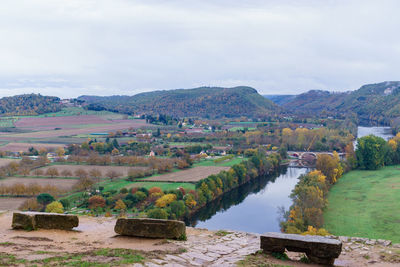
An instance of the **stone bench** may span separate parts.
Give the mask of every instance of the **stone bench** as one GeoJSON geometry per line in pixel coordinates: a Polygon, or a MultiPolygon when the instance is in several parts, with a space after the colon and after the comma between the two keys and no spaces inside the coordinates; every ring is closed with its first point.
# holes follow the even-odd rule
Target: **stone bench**
{"type": "Polygon", "coordinates": [[[78,217],[74,215],[53,213],[31,212],[13,212],[12,228],[15,229],[33,230],[40,229],[51,229],[70,230],[75,227],[79,226],[79,221],[78,217]]]}
{"type": "Polygon", "coordinates": [[[167,220],[158,219],[138,218],[121,218],[117,220],[114,230],[117,234],[128,236],[140,237],[149,238],[159,238],[176,239],[180,239],[186,236],[186,227],[183,221],[167,220]]]}
{"type": "Polygon", "coordinates": [[[333,265],[335,258],[338,258],[342,249],[342,244],[339,240],[318,236],[312,236],[308,235],[306,236],[294,234],[287,234],[270,232],[260,236],[261,248],[264,252],[276,252],[283,253],[285,250],[297,252],[304,252],[311,262],[326,265],[333,265]]]}

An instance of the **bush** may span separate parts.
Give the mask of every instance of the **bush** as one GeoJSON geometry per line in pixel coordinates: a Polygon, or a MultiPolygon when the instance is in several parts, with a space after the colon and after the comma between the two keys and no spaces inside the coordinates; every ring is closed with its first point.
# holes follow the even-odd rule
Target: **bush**
{"type": "Polygon", "coordinates": [[[160,208],[165,207],[172,202],[176,200],[176,195],[174,194],[167,194],[157,199],[156,204],[156,206],[160,208]]]}
{"type": "Polygon", "coordinates": [[[60,202],[56,201],[53,201],[53,202],[47,205],[46,208],[46,212],[53,213],[63,213],[64,211],[63,206],[60,202]]]}
{"type": "Polygon", "coordinates": [[[128,192],[127,188],[121,188],[120,191],[121,194],[127,194],[128,192]]]}
{"type": "Polygon", "coordinates": [[[159,219],[168,219],[168,213],[163,209],[157,208],[153,208],[155,209],[152,209],[147,212],[147,216],[150,218],[159,219]]]}

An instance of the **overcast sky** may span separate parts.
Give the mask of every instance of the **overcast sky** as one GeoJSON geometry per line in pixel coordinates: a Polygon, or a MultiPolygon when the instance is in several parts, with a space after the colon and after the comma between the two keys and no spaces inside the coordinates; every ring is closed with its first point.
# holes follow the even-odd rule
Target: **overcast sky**
{"type": "Polygon", "coordinates": [[[2,0],[0,7],[0,96],[33,92],[64,97],[74,97],[84,94],[111,95],[116,94],[132,94],[159,89],[190,88],[201,86],[230,86],[245,85],[255,87],[261,94],[286,94],[299,93],[312,89],[322,89],[338,91],[354,90],[364,84],[399,79],[400,53],[400,1],[374,0],[347,1],[311,0],[307,1],[271,0],[260,1],[204,0],[157,0],[109,0],[2,0]]]}

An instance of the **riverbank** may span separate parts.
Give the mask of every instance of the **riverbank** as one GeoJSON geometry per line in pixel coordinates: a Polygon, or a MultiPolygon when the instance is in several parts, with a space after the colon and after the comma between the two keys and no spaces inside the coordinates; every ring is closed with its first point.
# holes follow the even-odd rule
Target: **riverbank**
{"type": "MultiPolygon", "coordinates": [[[[0,265],[39,266],[65,265],[82,266],[86,265],[94,266],[98,265],[105,266],[177,266],[257,266],[261,263],[267,266],[319,266],[301,262],[303,254],[291,252],[287,253],[290,259],[286,260],[277,259],[269,255],[260,254],[256,253],[260,248],[259,235],[250,233],[233,231],[210,231],[206,229],[187,228],[188,241],[178,241],[155,239],[132,238],[116,236],[113,230],[115,223],[115,218],[94,217],[80,216],[80,226],[74,231],[48,230],[26,231],[10,230],[12,212],[0,213],[0,265]]],[[[373,263],[383,266],[395,266],[399,264],[400,250],[399,245],[369,244],[364,240],[353,238],[349,239],[341,237],[343,244],[343,252],[334,264],[338,266],[367,266],[373,263]]]]}
{"type": "Polygon", "coordinates": [[[333,234],[338,235],[358,236],[379,239],[386,239],[400,243],[400,203],[400,165],[395,166],[388,166],[376,171],[354,170],[344,175],[330,190],[328,196],[329,205],[324,212],[324,228],[333,234]]]}

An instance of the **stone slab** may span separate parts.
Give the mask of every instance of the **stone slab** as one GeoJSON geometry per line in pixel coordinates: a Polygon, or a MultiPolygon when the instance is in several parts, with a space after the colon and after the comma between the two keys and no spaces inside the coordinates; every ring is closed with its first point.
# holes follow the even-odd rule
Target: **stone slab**
{"type": "Polygon", "coordinates": [[[320,236],[306,236],[294,234],[289,234],[270,232],[264,234],[260,236],[261,248],[264,252],[284,252],[286,248],[289,251],[302,252],[306,253],[309,259],[314,262],[321,264],[332,265],[335,258],[338,258],[341,252],[342,248],[342,242],[336,239],[333,239],[320,236]]]}
{"type": "Polygon", "coordinates": [[[76,215],[64,214],[53,213],[31,212],[13,212],[12,228],[15,229],[33,230],[40,229],[49,229],[70,230],[75,227],[79,226],[79,220],[76,215]]]}
{"type": "Polygon", "coordinates": [[[175,239],[179,239],[186,235],[186,227],[183,221],[169,220],[153,219],[143,218],[121,218],[117,220],[114,230],[117,234],[128,236],[140,237],[149,238],[160,238],[175,239]]]}

